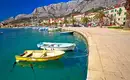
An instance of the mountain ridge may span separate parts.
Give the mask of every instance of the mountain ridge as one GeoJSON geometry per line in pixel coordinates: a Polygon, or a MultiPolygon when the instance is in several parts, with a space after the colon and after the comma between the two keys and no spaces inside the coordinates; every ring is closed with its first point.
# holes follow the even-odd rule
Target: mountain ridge
{"type": "Polygon", "coordinates": [[[63,2],[55,4],[51,4],[47,6],[43,6],[35,8],[32,13],[28,14],[20,14],[13,18],[11,16],[11,21],[10,18],[4,21],[6,22],[10,22],[14,20],[17,20],[30,18],[34,16],[34,14],[38,13],[37,15],[41,18],[51,18],[63,16],[69,15],[69,14],[77,12],[79,13],[83,13],[93,8],[104,7],[111,5],[113,5],[117,4],[118,0],[99,0],[101,1],[97,0],[73,0],[66,2],[67,3],[63,2]]]}

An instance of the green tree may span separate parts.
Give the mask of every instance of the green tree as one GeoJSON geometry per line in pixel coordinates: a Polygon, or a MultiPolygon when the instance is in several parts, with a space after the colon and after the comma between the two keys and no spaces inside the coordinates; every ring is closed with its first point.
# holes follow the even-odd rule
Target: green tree
{"type": "Polygon", "coordinates": [[[130,29],[130,0],[126,0],[125,6],[126,12],[126,20],[125,24],[124,29],[130,29]]]}
{"type": "Polygon", "coordinates": [[[71,22],[74,27],[76,20],[72,15],[71,17],[70,24],[71,22]]]}
{"type": "Polygon", "coordinates": [[[121,7],[118,12],[117,10],[117,12],[119,15],[120,16],[122,12],[122,11],[121,7]]]}
{"type": "Polygon", "coordinates": [[[60,24],[63,25],[61,24],[65,24],[66,27],[69,22],[66,17],[64,17],[64,21],[60,24]]]}
{"type": "Polygon", "coordinates": [[[64,24],[68,24],[69,22],[65,17],[64,20],[63,24],[64,22],[64,24]]]}
{"type": "Polygon", "coordinates": [[[56,28],[58,24],[58,23],[55,21],[54,24],[56,28]]]}
{"type": "Polygon", "coordinates": [[[81,20],[82,23],[85,24],[86,24],[90,21],[88,17],[82,17],[81,20]]]}
{"type": "Polygon", "coordinates": [[[99,19],[99,22],[101,29],[103,25],[103,18],[105,17],[105,13],[103,11],[99,11],[95,16],[96,19],[99,19]]]}

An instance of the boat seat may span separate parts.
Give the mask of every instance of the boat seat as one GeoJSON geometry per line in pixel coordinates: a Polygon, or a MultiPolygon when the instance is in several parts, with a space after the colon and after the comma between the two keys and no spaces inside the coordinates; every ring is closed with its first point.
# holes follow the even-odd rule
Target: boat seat
{"type": "Polygon", "coordinates": [[[41,56],[45,54],[46,51],[42,50],[41,51],[37,52],[39,51],[35,51],[31,57],[37,58],[41,58],[41,56]]]}
{"type": "Polygon", "coordinates": [[[47,53],[46,52],[40,56],[40,58],[47,57],[47,53]]]}
{"type": "Polygon", "coordinates": [[[32,55],[32,53],[28,53],[28,51],[26,54],[21,57],[27,57],[31,55],[32,55]]]}
{"type": "Polygon", "coordinates": [[[39,53],[32,53],[34,54],[30,57],[38,58],[43,54],[39,53]]]}
{"type": "Polygon", "coordinates": [[[31,54],[27,55],[27,57],[31,57],[32,56],[32,52],[31,54]]]}
{"type": "Polygon", "coordinates": [[[41,54],[41,58],[46,57],[51,57],[55,56],[55,53],[51,52],[48,52],[44,53],[42,56],[41,54]]]}
{"type": "Polygon", "coordinates": [[[47,57],[51,57],[56,55],[52,52],[48,53],[47,52],[47,57]]]}
{"type": "Polygon", "coordinates": [[[44,52],[44,50],[34,50],[33,53],[40,53],[44,52]]]}

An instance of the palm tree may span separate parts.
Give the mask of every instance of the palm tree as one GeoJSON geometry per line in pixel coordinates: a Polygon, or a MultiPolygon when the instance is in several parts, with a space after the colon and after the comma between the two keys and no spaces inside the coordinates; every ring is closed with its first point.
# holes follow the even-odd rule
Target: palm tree
{"type": "Polygon", "coordinates": [[[70,24],[71,22],[73,26],[74,27],[76,20],[74,17],[75,16],[71,16],[70,24]]]}
{"type": "Polygon", "coordinates": [[[66,25],[65,26],[70,22],[65,18],[64,17],[64,22],[62,22],[66,25]]]}
{"type": "Polygon", "coordinates": [[[81,20],[82,23],[86,25],[89,21],[90,21],[88,17],[82,17],[81,20]]]}
{"type": "Polygon", "coordinates": [[[125,6],[126,12],[126,20],[125,24],[124,29],[130,29],[130,0],[126,0],[125,6]]]}
{"type": "Polygon", "coordinates": [[[104,12],[103,11],[99,11],[95,16],[96,19],[99,19],[99,24],[102,29],[103,23],[103,19],[105,16],[104,12]]]}
{"type": "Polygon", "coordinates": [[[56,28],[58,24],[55,20],[54,23],[54,24],[56,28]]]}

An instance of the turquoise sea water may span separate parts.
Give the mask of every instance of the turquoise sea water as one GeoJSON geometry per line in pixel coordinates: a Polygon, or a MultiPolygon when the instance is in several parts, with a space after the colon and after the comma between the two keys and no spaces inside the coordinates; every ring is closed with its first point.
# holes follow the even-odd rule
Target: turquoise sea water
{"type": "Polygon", "coordinates": [[[0,80],[86,80],[87,72],[87,59],[88,57],[86,56],[87,52],[85,51],[87,47],[82,39],[76,36],[70,35],[62,35],[62,36],[58,33],[51,33],[43,32],[39,32],[35,30],[27,29],[0,29],[0,32],[5,32],[2,34],[0,34],[0,80]],[[25,50],[32,49],[38,49],[36,45],[38,43],[42,41],[49,42],[72,42],[76,43],[77,47],[78,48],[73,51],[66,52],[66,53],[61,59],[52,61],[36,63],[30,63],[33,64],[34,71],[33,71],[29,63],[21,63],[17,64],[14,68],[12,68],[15,61],[15,57],[13,56],[20,54],[25,50]]]}

